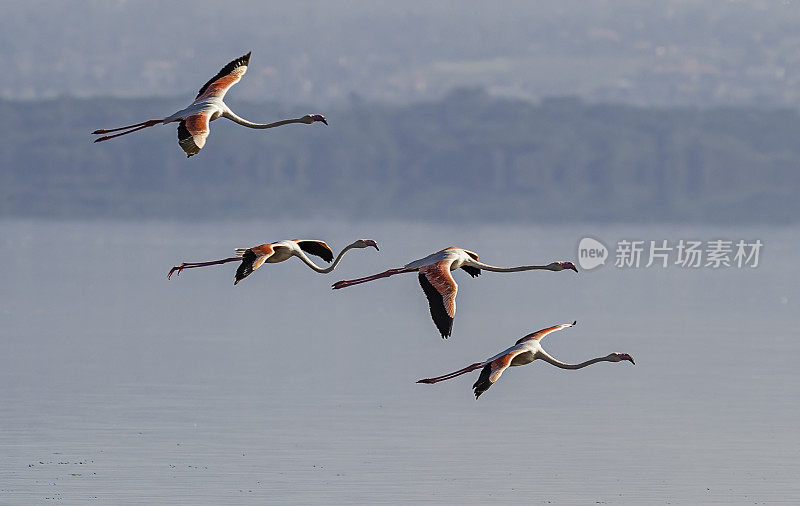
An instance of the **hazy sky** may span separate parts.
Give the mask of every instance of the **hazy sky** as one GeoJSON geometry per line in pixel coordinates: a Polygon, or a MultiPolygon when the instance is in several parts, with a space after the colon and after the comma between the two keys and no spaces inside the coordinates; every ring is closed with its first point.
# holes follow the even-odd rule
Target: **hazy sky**
{"type": "Polygon", "coordinates": [[[347,99],[352,93],[379,100],[402,101],[434,98],[457,86],[482,86],[496,94],[536,98],[552,95],[575,94],[594,100],[663,105],[686,104],[766,103],[794,106],[800,104],[800,78],[797,73],[800,41],[796,36],[800,12],[792,2],[670,1],[659,2],[579,1],[490,3],[479,1],[403,2],[342,1],[244,2],[163,2],[143,1],[58,2],[54,1],[0,2],[4,14],[0,18],[0,97],[31,98],[64,95],[174,95],[189,96],[224,64],[251,49],[254,57],[246,80],[236,91],[238,97],[254,100],[276,100],[324,105],[347,99]]]}

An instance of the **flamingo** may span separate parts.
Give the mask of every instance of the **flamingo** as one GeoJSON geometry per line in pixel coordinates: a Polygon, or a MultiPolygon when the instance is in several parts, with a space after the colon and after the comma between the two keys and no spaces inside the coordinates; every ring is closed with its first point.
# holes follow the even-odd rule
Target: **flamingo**
{"type": "Polygon", "coordinates": [[[496,267],[480,262],[478,255],[471,251],[456,247],[450,247],[409,263],[402,267],[391,269],[374,275],[356,279],[339,281],[331,286],[334,290],[398,274],[417,271],[419,282],[429,302],[431,316],[443,339],[450,336],[456,311],[456,304],[455,300],[458,287],[450,272],[460,268],[473,277],[480,275],[482,270],[497,272],[512,272],[532,270],[540,270],[561,271],[567,269],[577,271],[575,265],[568,261],[559,261],[544,265],[534,265],[514,267],[496,267]]]}
{"type": "Polygon", "coordinates": [[[482,368],[479,378],[473,385],[476,400],[497,381],[505,370],[509,367],[526,365],[537,359],[543,360],[559,368],[573,370],[582,368],[602,361],[613,362],[629,361],[635,365],[633,357],[626,353],[615,352],[606,356],[594,358],[578,364],[569,364],[556,359],[543,350],[540,343],[541,339],[553,332],[577,325],[577,320],[572,323],[567,323],[546,328],[527,335],[518,340],[515,345],[482,362],[475,363],[457,371],[437,377],[418,380],[417,383],[432,384],[459,376],[482,368]]]}
{"type": "Polygon", "coordinates": [[[326,268],[318,267],[305,253],[317,256],[328,262],[334,259],[332,249],[322,240],[297,240],[285,240],[247,248],[237,248],[235,257],[206,262],[185,262],[173,267],[168,274],[168,280],[173,273],[179,274],[185,269],[222,264],[237,261],[241,262],[236,272],[234,286],[265,263],[276,263],[284,261],[294,256],[298,257],[313,270],[320,273],[329,273],[337,267],[345,254],[351,249],[373,247],[379,251],[377,243],[370,239],[359,239],[342,249],[332,264],[326,268]]]}
{"type": "Polygon", "coordinates": [[[209,134],[210,122],[222,117],[226,118],[246,127],[256,129],[266,129],[294,123],[311,124],[317,122],[327,123],[325,117],[319,114],[308,114],[300,118],[283,120],[266,124],[254,123],[237,116],[223,101],[226,92],[241,79],[247,69],[251,53],[248,53],[230,62],[224,67],[201,88],[191,105],[163,119],[155,119],[119,128],[95,130],[92,134],[104,134],[121,131],[121,133],[99,137],[94,142],[104,141],[160,124],[179,122],[178,131],[178,143],[188,157],[195,155],[203,148],[209,134]]]}

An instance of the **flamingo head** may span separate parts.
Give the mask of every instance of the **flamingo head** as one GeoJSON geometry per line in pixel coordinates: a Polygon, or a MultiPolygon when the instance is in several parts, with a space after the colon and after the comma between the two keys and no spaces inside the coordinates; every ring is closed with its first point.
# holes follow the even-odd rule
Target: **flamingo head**
{"type": "Polygon", "coordinates": [[[307,114],[300,119],[307,124],[311,124],[318,121],[328,125],[326,119],[323,115],[319,114],[307,114]]]}
{"type": "Polygon", "coordinates": [[[577,269],[573,262],[567,261],[560,261],[551,263],[548,267],[552,270],[556,271],[567,270],[572,270],[578,273],[577,269]]]}
{"type": "Polygon", "coordinates": [[[613,362],[628,361],[635,365],[634,360],[632,356],[626,353],[620,353],[616,352],[608,355],[609,361],[613,362]]]}
{"type": "Polygon", "coordinates": [[[375,240],[369,239],[359,239],[352,245],[357,248],[362,248],[373,247],[377,250],[379,251],[379,248],[375,240]]]}

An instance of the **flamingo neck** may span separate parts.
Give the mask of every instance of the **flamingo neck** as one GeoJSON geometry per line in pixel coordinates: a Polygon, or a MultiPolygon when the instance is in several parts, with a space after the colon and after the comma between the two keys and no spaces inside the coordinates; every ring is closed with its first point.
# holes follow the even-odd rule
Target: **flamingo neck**
{"type": "Polygon", "coordinates": [[[539,358],[557,367],[564,369],[569,369],[571,370],[580,369],[599,362],[612,360],[607,356],[594,358],[578,364],[571,364],[560,361],[540,350],[539,358]]]}
{"type": "Polygon", "coordinates": [[[231,111],[229,110],[223,113],[223,116],[245,127],[256,129],[265,129],[272,128],[294,123],[299,123],[304,122],[300,119],[288,119],[266,124],[251,122],[240,117],[231,111]]]}
{"type": "Polygon", "coordinates": [[[322,273],[328,273],[333,271],[338,265],[341,261],[343,257],[350,249],[354,248],[356,243],[354,243],[347,246],[341,250],[331,265],[325,268],[320,267],[315,264],[302,250],[298,250],[296,254],[299,258],[311,268],[317,272],[322,273]]]}
{"type": "Polygon", "coordinates": [[[487,271],[498,272],[514,272],[534,270],[557,270],[550,265],[532,265],[512,267],[498,267],[490,265],[471,259],[464,264],[482,269],[487,271]]]}

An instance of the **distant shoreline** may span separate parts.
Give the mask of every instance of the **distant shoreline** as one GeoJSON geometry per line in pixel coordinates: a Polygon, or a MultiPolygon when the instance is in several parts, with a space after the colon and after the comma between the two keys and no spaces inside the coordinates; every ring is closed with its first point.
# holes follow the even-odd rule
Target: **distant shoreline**
{"type": "MultiPolygon", "coordinates": [[[[5,142],[0,148],[0,217],[49,219],[194,220],[330,216],[340,219],[375,218],[426,222],[595,223],[627,223],[792,224],[800,217],[800,147],[796,142],[800,115],[789,109],[725,108],[646,108],[609,104],[590,104],[573,97],[555,98],[536,103],[492,97],[478,90],[460,89],[437,101],[402,106],[353,102],[348,107],[325,111],[332,125],[323,129],[288,128],[272,132],[245,132],[225,120],[215,121],[204,152],[188,161],[177,145],[174,127],[160,127],[100,145],[92,144],[89,131],[171,112],[175,99],[73,99],[34,101],[0,101],[0,111],[7,120],[0,127],[5,142]]],[[[260,121],[308,111],[303,108],[236,102],[235,107],[260,121]]]]}

